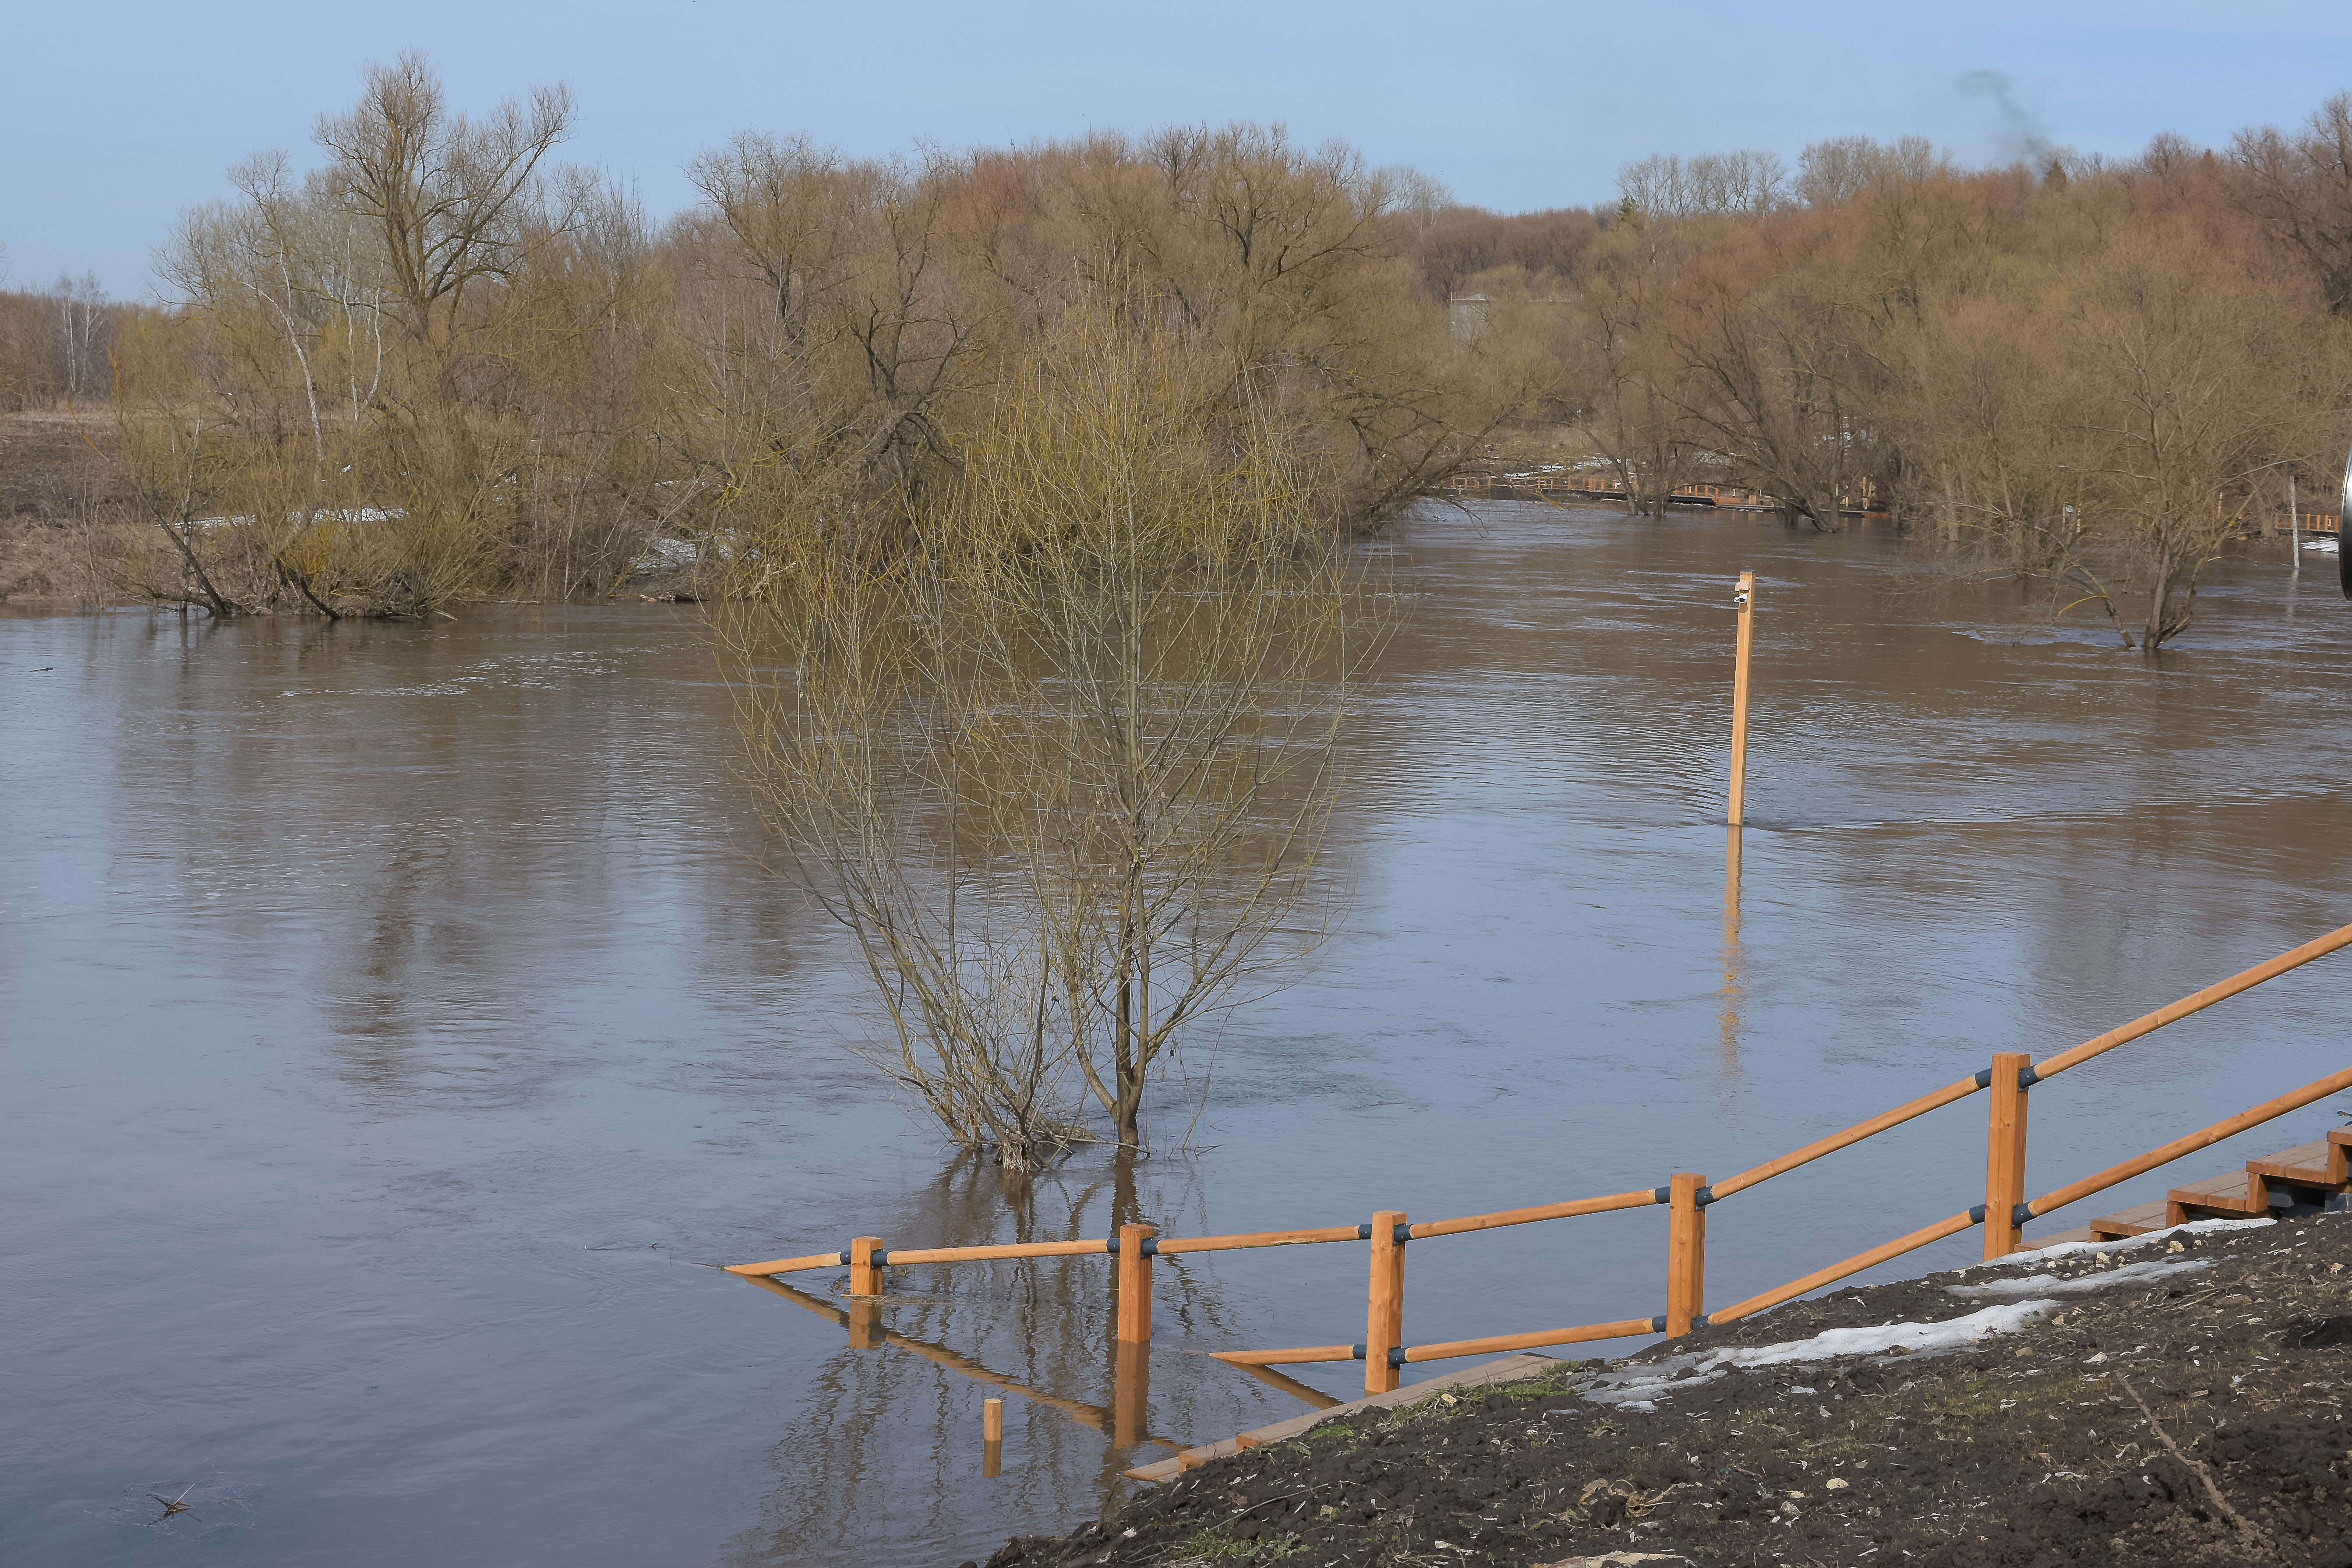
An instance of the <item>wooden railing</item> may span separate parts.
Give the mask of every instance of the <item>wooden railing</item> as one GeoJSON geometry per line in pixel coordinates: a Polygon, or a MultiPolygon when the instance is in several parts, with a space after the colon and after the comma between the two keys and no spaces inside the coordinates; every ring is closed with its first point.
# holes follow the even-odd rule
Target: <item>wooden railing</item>
{"type": "Polygon", "coordinates": [[[2335,511],[2297,512],[2292,519],[2284,510],[2271,513],[2270,525],[2273,532],[2299,531],[2303,533],[2333,535],[2341,533],[2341,515],[2335,511]]]}
{"type": "Polygon", "coordinates": [[[880,1296],[887,1268],[1020,1258],[1106,1255],[1117,1258],[1117,1333],[1122,1378],[1143,1379],[1142,1353],[1150,1338],[1150,1261],[1156,1256],[1360,1241],[1369,1243],[1365,1338],[1361,1342],[1212,1353],[1245,1368],[1361,1359],[1368,1394],[1393,1390],[1404,1364],[1662,1332],[1671,1337],[1752,1315],[1975,1226],[1984,1226],[1986,1258],[2018,1250],[2023,1224],[2351,1086],[2351,1067],[2031,1201],[2024,1194],[2029,1089],[2056,1075],[2352,943],[2351,924],[2035,1064],[2027,1053],[1997,1053],[1990,1068],[1719,1182],[1684,1172],[1659,1187],[1416,1224],[1401,1211],[1380,1211],[1366,1224],[1199,1237],[1160,1237],[1150,1225],[1126,1225],[1110,1239],[891,1250],[879,1237],[857,1237],[847,1248],[730,1267],[728,1271],[755,1279],[848,1265],[852,1300],[880,1296]],[[1712,1313],[1704,1309],[1707,1210],[1730,1196],[1981,1091],[1990,1091],[1984,1203],[1712,1313]],[[1402,1342],[1404,1259],[1409,1242],[1645,1206],[1668,1208],[1665,1311],[1601,1323],[1413,1346],[1402,1342]]]}

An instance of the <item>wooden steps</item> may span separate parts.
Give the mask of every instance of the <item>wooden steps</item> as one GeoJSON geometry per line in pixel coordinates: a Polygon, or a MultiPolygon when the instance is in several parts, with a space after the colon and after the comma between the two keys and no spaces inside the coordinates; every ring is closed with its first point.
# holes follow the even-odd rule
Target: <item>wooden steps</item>
{"type": "MultiPolygon", "coordinates": [[[[2099,1217],[2084,1226],[2035,1238],[2021,1254],[2067,1242],[2121,1239],[2198,1219],[2258,1217],[2281,1209],[2312,1209],[2352,1190],[2352,1127],[2328,1131],[2325,1139],[2248,1161],[2242,1170],[2172,1188],[2166,1198],[2099,1217]]],[[[1172,1458],[1127,1470],[1128,1478],[1163,1483],[1211,1460],[1299,1436],[1316,1425],[1363,1409],[1410,1404],[1451,1390],[1533,1376],[1559,1365],[1553,1358],[1525,1352],[1354,1402],[1314,1412],[1214,1443],[1184,1450],[1172,1458]]]]}
{"type": "Polygon", "coordinates": [[[2116,1240],[2200,1219],[2263,1217],[2277,1209],[2322,1205],[2329,1196],[2352,1191],[2352,1128],[2329,1131],[2324,1140],[2248,1161],[2242,1170],[2173,1187],[2163,1201],[2146,1204],[2092,1220],[2085,1236],[2068,1235],[2037,1238],[2038,1247],[2073,1239],[2116,1240]]]}

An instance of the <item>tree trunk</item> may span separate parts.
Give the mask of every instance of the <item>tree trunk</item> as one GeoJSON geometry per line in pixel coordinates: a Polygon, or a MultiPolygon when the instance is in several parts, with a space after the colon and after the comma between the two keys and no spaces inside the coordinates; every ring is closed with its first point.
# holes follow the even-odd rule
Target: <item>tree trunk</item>
{"type": "Polygon", "coordinates": [[[2141,647],[2145,656],[2154,658],[2167,635],[2167,613],[2175,574],[2169,563],[2158,567],[2152,577],[2148,591],[2148,613],[2143,631],[2141,647]]]}
{"type": "Polygon", "coordinates": [[[229,603],[216,589],[182,532],[167,522],[157,523],[171,540],[180,553],[184,567],[204,592],[210,609],[216,617],[226,617],[238,613],[238,607],[229,603]]]}

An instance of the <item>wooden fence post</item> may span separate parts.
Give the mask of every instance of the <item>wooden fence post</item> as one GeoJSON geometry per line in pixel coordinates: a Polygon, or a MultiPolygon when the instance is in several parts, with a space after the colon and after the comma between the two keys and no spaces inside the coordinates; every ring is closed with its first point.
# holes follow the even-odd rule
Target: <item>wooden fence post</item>
{"type": "Polygon", "coordinates": [[[854,1297],[880,1295],[884,1293],[883,1268],[873,1261],[875,1253],[887,1251],[884,1238],[867,1236],[853,1238],[851,1247],[849,1292],[854,1297]]]}
{"type": "Polygon", "coordinates": [[[1402,1345],[1402,1312],[1405,1247],[1399,1234],[1408,1223],[1408,1215],[1400,1211],[1381,1211],[1372,1215],[1365,1351],[1365,1388],[1368,1394],[1390,1392],[1400,1386],[1401,1370],[1390,1364],[1390,1352],[1402,1345]]]}
{"type": "Polygon", "coordinates": [[[1672,1338],[1688,1333],[1704,1311],[1704,1285],[1706,1211],[1696,1199],[1708,1180],[1704,1174],[1678,1173],[1671,1178],[1668,1296],[1665,1333],[1672,1338]]]}
{"type": "Polygon", "coordinates": [[[1752,646],[1755,573],[1744,571],[1739,577],[1737,596],[1738,622],[1733,721],[1729,778],[1727,823],[1734,827],[1743,825],[1750,656],[1752,646]]]}
{"type": "Polygon", "coordinates": [[[1003,1431],[1003,1399],[991,1397],[983,1401],[983,1477],[994,1478],[1000,1475],[1003,1431]]]}
{"type": "Polygon", "coordinates": [[[1118,1298],[1116,1340],[1122,1344],[1147,1344],[1150,1338],[1151,1255],[1141,1243],[1157,1236],[1156,1227],[1146,1224],[1126,1224],[1120,1227],[1117,1268],[1118,1298]]]}
{"type": "Polygon", "coordinates": [[[1984,1258],[1996,1260],[2018,1249],[2021,1239],[2012,1211],[2024,1200],[2028,1115],[2028,1089],[2021,1085],[2021,1071],[2031,1066],[2032,1057],[2025,1052],[1997,1053],[1993,1058],[1990,1079],[1989,1140],[1984,1215],[1984,1258]]]}

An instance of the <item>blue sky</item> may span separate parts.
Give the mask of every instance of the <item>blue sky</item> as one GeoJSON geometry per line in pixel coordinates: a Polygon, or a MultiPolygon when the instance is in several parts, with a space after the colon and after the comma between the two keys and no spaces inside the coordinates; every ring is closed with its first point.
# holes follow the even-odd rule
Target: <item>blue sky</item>
{"type": "Polygon", "coordinates": [[[924,137],[956,146],[1198,121],[1279,120],[1305,141],[1342,136],[1381,163],[1411,163],[1440,178],[1462,199],[1511,211],[1609,200],[1617,167],[1649,154],[1764,146],[1790,157],[1826,135],[1924,133],[1969,162],[2004,162],[2032,140],[2127,154],[2165,129],[2212,144],[2248,122],[2291,122],[2352,81],[2352,11],[2319,4],[1985,4],[1969,7],[1843,4],[1507,5],[1286,4],[892,5],[514,0],[325,7],[306,4],[90,4],[18,9],[0,66],[0,245],[7,286],[30,287],[86,268],[120,297],[151,293],[150,258],[181,207],[222,195],[226,165],[255,150],[282,145],[307,160],[313,118],[354,99],[362,67],[415,46],[430,51],[460,107],[481,107],[535,81],[569,80],[583,110],[569,156],[631,179],[657,216],[686,203],[681,163],[736,129],[805,130],[854,153],[887,153],[924,137]]]}

